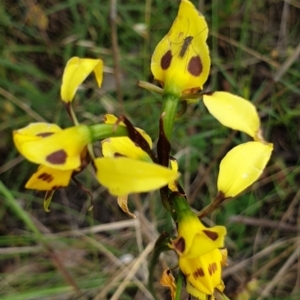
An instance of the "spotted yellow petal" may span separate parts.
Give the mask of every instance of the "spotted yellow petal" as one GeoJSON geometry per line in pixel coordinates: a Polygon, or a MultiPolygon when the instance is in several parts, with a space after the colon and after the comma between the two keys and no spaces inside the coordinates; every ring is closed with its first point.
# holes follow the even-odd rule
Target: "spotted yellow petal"
{"type": "Polygon", "coordinates": [[[230,150],[220,163],[220,167],[218,179],[218,190],[224,194],[226,198],[235,196],[241,192],[257,180],[262,173],[266,165],[270,158],[274,145],[255,141],[254,142],[250,142],[239,145],[230,150]]]}
{"type": "Polygon", "coordinates": [[[209,50],[206,41],[208,34],[208,26],[203,16],[199,13],[191,2],[187,0],[182,0],[180,4],[177,16],[168,34],[159,42],[154,51],[151,62],[151,70],[155,79],[159,81],[164,87],[164,92],[180,96],[184,93],[191,93],[203,88],[203,85],[208,77],[210,69],[210,61],[209,50]]]}
{"type": "Polygon", "coordinates": [[[55,169],[45,166],[41,165],[38,169],[30,178],[26,184],[25,188],[38,190],[45,191],[57,189],[63,187],[68,186],[70,181],[73,170],[59,170],[55,169]]]}
{"type": "Polygon", "coordinates": [[[15,145],[19,152],[21,152],[22,146],[25,143],[31,141],[37,141],[42,139],[43,137],[48,136],[56,132],[58,132],[62,130],[59,126],[55,124],[38,122],[39,123],[31,123],[27,126],[19,130],[13,132],[13,137],[15,145]]]}
{"type": "Polygon", "coordinates": [[[86,58],[72,57],[68,62],[64,70],[62,81],[61,90],[61,99],[67,103],[72,101],[78,88],[91,72],[95,71],[94,72],[98,86],[100,87],[102,83],[103,77],[103,64],[102,60],[98,59],[90,59],[86,58]]]}
{"type": "Polygon", "coordinates": [[[71,127],[61,131],[49,134],[33,134],[30,130],[31,125],[29,125],[29,130],[28,127],[13,131],[13,136],[14,142],[19,152],[27,159],[32,162],[53,168],[63,170],[74,170],[80,167],[81,163],[81,153],[88,143],[92,142],[92,135],[88,126],[83,125],[71,127]]]}
{"type": "Polygon", "coordinates": [[[193,296],[199,299],[205,299],[202,294],[208,295],[212,295],[214,293],[214,289],[221,284],[221,270],[222,272],[221,264],[222,256],[218,248],[214,249],[214,250],[203,255],[198,256],[192,259],[185,257],[179,257],[179,266],[181,270],[185,276],[187,280],[187,292],[193,296]]]}
{"type": "Polygon", "coordinates": [[[102,185],[108,188],[111,194],[117,196],[123,196],[132,193],[146,192],[160,188],[175,180],[179,176],[178,172],[172,170],[153,163],[144,162],[124,157],[120,157],[116,158],[96,158],[95,163],[97,170],[97,178],[102,185]]]}
{"type": "Polygon", "coordinates": [[[242,131],[246,133],[255,139],[259,133],[260,124],[260,120],[255,106],[249,101],[237,96],[227,92],[215,92],[211,94],[207,94],[203,96],[203,100],[205,105],[208,109],[211,114],[222,124],[227,127],[237,130],[242,131]]]}
{"type": "Polygon", "coordinates": [[[203,225],[199,218],[197,216],[190,208],[188,203],[184,197],[180,196],[172,196],[172,202],[177,215],[178,231],[178,237],[172,241],[171,246],[177,253],[181,257],[186,257],[193,258],[211,251],[216,248],[224,247],[224,240],[226,233],[226,228],[223,226],[216,226],[209,228],[203,225]]]}
{"type": "Polygon", "coordinates": [[[151,159],[148,154],[139,147],[134,144],[128,137],[117,137],[115,138],[110,138],[106,139],[101,142],[103,156],[106,157],[125,156],[133,159],[147,161],[151,162],[151,159]]]}

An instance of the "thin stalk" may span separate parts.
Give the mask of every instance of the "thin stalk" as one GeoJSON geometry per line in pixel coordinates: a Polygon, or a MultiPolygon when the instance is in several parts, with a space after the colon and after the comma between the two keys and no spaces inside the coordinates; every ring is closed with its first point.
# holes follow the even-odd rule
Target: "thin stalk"
{"type": "Polygon", "coordinates": [[[163,126],[165,134],[170,143],[171,139],[174,125],[176,117],[178,104],[179,104],[180,97],[170,94],[165,94],[163,97],[164,104],[163,109],[163,115],[164,113],[163,120],[163,126]]]}

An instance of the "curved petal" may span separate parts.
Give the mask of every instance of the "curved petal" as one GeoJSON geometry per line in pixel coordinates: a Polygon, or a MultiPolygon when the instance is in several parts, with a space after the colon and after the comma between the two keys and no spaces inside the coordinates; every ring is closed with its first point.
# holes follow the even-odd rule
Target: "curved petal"
{"type": "Polygon", "coordinates": [[[81,164],[81,153],[87,144],[91,142],[92,136],[89,127],[84,125],[81,125],[68,128],[54,133],[50,135],[33,135],[28,131],[26,127],[24,129],[14,130],[13,135],[14,141],[20,153],[27,159],[32,162],[53,168],[63,170],[76,170],[81,164]]]}
{"type": "Polygon", "coordinates": [[[56,189],[63,187],[68,186],[69,183],[73,172],[73,170],[59,170],[51,168],[41,165],[36,172],[32,175],[28,181],[25,186],[25,188],[30,189],[40,190],[44,191],[48,191],[56,189]]]}
{"type": "Polygon", "coordinates": [[[235,95],[231,94],[227,92],[215,92],[211,94],[207,94],[203,96],[203,101],[205,105],[211,114],[223,125],[232,129],[242,131],[246,133],[255,139],[259,132],[260,124],[260,120],[255,106],[249,101],[235,95]]]}
{"type": "Polygon", "coordinates": [[[210,61],[209,50],[206,41],[208,34],[208,27],[204,17],[199,13],[191,2],[186,0],[182,0],[180,4],[177,16],[169,32],[159,43],[156,47],[151,60],[151,70],[155,79],[159,81],[164,87],[165,92],[181,96],[182,93],[191,93],[203,88],[203,85],[208,77],[210,69],[210,61]]]}
{"type": "Polygon", "coordinates": [[[91,72],[94,71],[97,83],[100,88],[103,78],[103,64],[102,60],[98,59],[92,59],[84,58],[82,59],[78,57],[73,57],[68,61],[63,74],[61,89],[61,99],[67,103],[72,101],[78,88],[91,72]]]}
{"type": "Polygon", "coordinates": [[[273,144],[262,143],[254,141],[238,145],[228,152],[221,162],[218,179],[218,191],[223,193],[226,198],[235,196],[241,192],[257,180],[262,173],[266,165],[270,158],[273,148],[273,144]]]}
{"type": "Polygon", "coordinates": [[[30,141],[37,141],[56,132],[62,131],[62,130],[58,125],[49,123],[37,122],[39,123],[31,123],[27,126],[23,128],[13,132],[13,138],[15,145],[19,152],[21,152],[20,149],[21,149],[23,144],[30,141]]]}
{"type": "Polygon", "coordinates": [[[180,175],[177,172],[153,163],[149,163],[124,157],[120,157],[116,158],[96,158],[95,163],[97,170],[97,178],[102,185],[108,188],[110,193],[117,196],[123,196],[132,193],[146,192],[160,188],[175,180],[180,175]]]}

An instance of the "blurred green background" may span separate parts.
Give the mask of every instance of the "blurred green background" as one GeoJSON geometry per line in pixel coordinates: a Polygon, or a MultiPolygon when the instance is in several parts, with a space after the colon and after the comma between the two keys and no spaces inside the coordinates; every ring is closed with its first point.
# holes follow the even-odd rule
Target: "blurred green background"
{"type": "MultiPolygon", "coordinates": [[[[159,40],[166,34],[176,15],[179,1],[148,0],[142,1],[23,0],[17,1],[0,1],[0,178],[2,182],[0,186],[0,299],[152,299],[147,289],[147,247],[163,230],[175,234],[170,218],[161,208],[158,192],[132,196],[128,204],[139,218],[131,220],[119,209],[115,199],[98,185],[90,168],[77,177],[94,194],[93,210],[88,195],[74,184],[55,193],[49,214],[43,211],[43,193],[25,190],[24,185],[36,167],[22,158],[17,152],[12,141],[12,131],[33,122],[48,121],[66,127],[72,124],[60,100],[59,92],[64,65],[73,56],[99,58],[104,59],[105,69],[103,88],[98,89],[91,75],[77,93],[73,106],[81,123],[90,124],[101,122],[105,113],[126,114],[135,125],[146,130],[156,142],[159,116],[161,111],[161,97],[138,87],[137,80],[154,81],[150,71],[151,54],[159,40]],[[130,272],[134,266],[137,272],[130,272]]],[[[211,76],[205,86],[206,91],[225,90],[249,99],[257,106],[266,140],[274,143],[274,153],[268,166],[258,182],[236,199],[227,203],[204,221],[211,226],[215,223],[227,226],[228,234],[226,242],[229,253],[229,265],[224,271],[227,295],[232,299],[300,299],[299,197],[300,109],[300,1],[256,0],[199,1],[192,1],[205,16],[210,30],[208,41],[212,60],[211,76]]],[[[171,155],[178,159],[182,175],[181,180],[192,206],[198,211],[216,196],[216,182],[219,161],[231,147],[248,140],[247,136],[222,127],[207,111],[200,101],[189,106],[185,115],[176,123],[171,155]]],[[[159,277],[163,267],[176,265],[176,256],[167,252],[156,267],[155,285],[158,299],[169,299],[169,292],[160,286],[159,277]]],[[[99,144],[94,147],[99,153],[99,144]]]]}

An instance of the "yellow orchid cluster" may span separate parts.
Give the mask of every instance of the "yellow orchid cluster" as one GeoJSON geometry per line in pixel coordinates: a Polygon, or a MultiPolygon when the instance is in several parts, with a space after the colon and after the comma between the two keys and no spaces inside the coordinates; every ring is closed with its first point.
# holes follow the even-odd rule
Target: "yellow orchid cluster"
{"type": "Polygon", "coordinates": [[[99,59],[81,59],[73,56],[68,62],[64,70],[61,88],[61,98],[74,122],[75,126],[63,130],[57,124],[43,123],[31,123],[27,127],[13,131],[13,138],[17,149],[25,158],[34,163],[40,164],[36,173],[33,174],[26,184],[25,188],[46,191],[44,207],[47,211],[53,193],[56,189],[68,186],[72,177],[83,170],[92,159],[97,179],[103,186],[107,187],[112,195],[119,196],[118,200],[122,209],[133,216],[127,209],[127,194],[137,192],[147,192],[161,187],[173,182],[178,178],[179,173],[175,170],[157,164],[154,155],[147,154],[138,144],[145,141],[149,148],[147,153],[151,152],[152,142],[150,137],[141,129],[136,129],[132,126],[128,128],[123,122],[119,122],[115,116],[106,115],[104,124],[98,124],[90,126],[78,124],[76,117],[71,105],[78,88],[90,73],[94,72],[99,87],[101,86],[103,77],[103,62],[99,59]],[[95,158],[93,152],[88,150],[90,143],[102,139],[103,157],[95,158]],[[127,135],[140,133],[138,139],[133,142],[127,135]]]}
{"type": "MultiPolygon", "coordinates": [[[[208,34],[208,27],[203,16],[199,13],[191,2],[187,0],[181,0],[177,16],[167,35],[157,45],[151,60],[151,69],[155,79],[162,85],[165,102],[164,111],[166,124],[164,128],[170,140],[176,109],[169,109],[173,105],[177,108],[178,102],[201,90],[208,77],[210,68],[210,60],[208,47],[206,41],[208,34]]],[[[232,129],[241,131],[249,135],[254,140],[235,147],[222,159],[217,182],[218,194],[211,206],[215,208],[214,203],[220,204],[227,198],[235,197],[257,180],[262,173],[272,153],[273,145],[265,141],[262,135],[259,116],[255,107],[250,101],[227,92],[218,91],[199,95],[203,100],[204,104],[212,115],[223,125],[232,129]]],[[[178,196],[172,201],[177,217],[178,236],[170,245],[179,256],[179,266],[186,279],[187,291],[196,298],[203,300],[214,299],[214,291],[224,292],[224,285],[221,279],[221,269],[226,263],[224,256],[225,250],[221,250],[224,246],[225,227],[219,226],[207,229],[192,211],[182,197],[178,196]]],[[[165,273],[162,282],[167,282],[166,286],[170,287],[172,298],[175,298],[174,286],[170,276],[165,273]]]]}
{"type": "MultiPolygon", "coordinates": [[[[180,175],[176,160],[170,157],[172,132],[180,102],[185,101],[193,94],[193,98],[203,98],[203,102],[207,109],[222,125],[248,134],[253,140],[237,146],[230,150],[221,162],[217,183],[218,193],[216,197],[218,205],[228,198],[235,197],[257,180],[262,173],[271,156],[273,145],[264,140],[260,126],[260,120],[256,108],[250,101],[229,93],[220,91],[208,93],[197,94],[203,87],[209,76],[211,63],[207,43],[208,27],[204,18],[189,0],[182,0],[180,4],[178,14],[169,32],[156,47],[151,60],[151,70],[155,78],[163,87],[163,109],[159,121],[159,135],[157,143],[157,153],[153,152],[152,138],[143,130],[133,126],[125,116],[105,115],[103,123],[91,125],[79,124],[71,104],[78,88],[93,71],[99,88],[103,79],[103,62],[99,59],[82,58],[74,57],[69,60],[64,70],[61,88],[61,98],[75,126],[64,129],[55,124],[47,123],[33,123],[12,133],[17,150],[28,160],[39,165],[38,169],[26,183],[25,188],[46,191],[45,209],[47,210],[53,193],[56,189],[68,186],[71,179],[91,162],[96,178],[110,193],[118,198],[119,205],[125,212],[134,217],[127,207],[128,194],[146,192],[159,189],[163,206],[169,211],[177,226],[177,237],[169,239],[167,247],[177,253],[179,267],[185,278],[187,292],[201,300],[213,299],[216,292],[223,293],[224,285],[221,277],[222,267],[226,265],[226,251],[224,242],[226,231],[225,226],[206,227],[189,206],[183,189],[177,181],[180,175]],[[95,157],[93,150],[93,143],[101,139],[102,157],[95,157]]],[[[163,275],[162,283],[170,287],[173,300],[179,294],[172,276],[168,270],[163,275]]]]}

